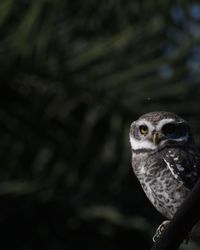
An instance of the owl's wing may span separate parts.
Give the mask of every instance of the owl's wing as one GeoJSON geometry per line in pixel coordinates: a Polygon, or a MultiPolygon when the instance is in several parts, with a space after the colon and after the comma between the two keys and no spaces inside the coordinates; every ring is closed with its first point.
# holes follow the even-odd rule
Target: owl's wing
{"type": "Polygon", "coordinates": [[[190,149],[178,148],[174,148],[172,149],[167,149],[164,154],[163,159],[166,165],[171,172],[174,177],[181,182],[185,186],[190,189],[192,189],[195,184],[200,176],[200,155],[196,150],[190,149]]]}

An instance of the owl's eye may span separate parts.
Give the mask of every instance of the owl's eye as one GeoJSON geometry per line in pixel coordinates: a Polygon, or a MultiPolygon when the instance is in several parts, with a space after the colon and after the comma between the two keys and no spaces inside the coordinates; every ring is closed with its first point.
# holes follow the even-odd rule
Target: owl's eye
{"type": "Polygon", "coordinates": [[[171,123],[167,124],[165,124],[162,129],[164,134],[167,135],[175,133],[176,129],[176,128],[175,124],[171,123]]]}
{"type": "Polygon", "coordinates": [[[141,125],[139,128],[140,132],[142,135],[146,135],[148,132],[148,127],[145,125],[141,125]]]}

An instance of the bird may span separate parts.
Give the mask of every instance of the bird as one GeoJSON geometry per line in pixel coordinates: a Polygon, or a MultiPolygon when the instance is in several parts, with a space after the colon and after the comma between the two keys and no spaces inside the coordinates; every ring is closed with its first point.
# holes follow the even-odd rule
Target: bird
{"type": "Polygon", "coordinates": [[[156,209],[167,219],[159,226],[153,238],[154,243],[158,239],[177,210],[190,192],[200,176],[200,153],[194,141],[189,123],[185,120],[172,112],[162,111],[156,111],[144,114],[131,124],[129,133],[132,156],[132,168],[146,195],[156,209]]]}

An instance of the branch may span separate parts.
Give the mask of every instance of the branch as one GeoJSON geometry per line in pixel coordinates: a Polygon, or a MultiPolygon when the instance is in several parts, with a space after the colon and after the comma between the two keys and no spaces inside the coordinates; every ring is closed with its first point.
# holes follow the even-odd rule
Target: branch
{"type": "Polygon", "coordinates": [[[152,250],[177,250],[180,245],[183,241],[183,240],[187,238],[193,227],[197,222],[200,218],[200,178],[186,199],[177,211],[165,230],[164,230],[162,234],[155,244],[151,249],[152,250]]]}

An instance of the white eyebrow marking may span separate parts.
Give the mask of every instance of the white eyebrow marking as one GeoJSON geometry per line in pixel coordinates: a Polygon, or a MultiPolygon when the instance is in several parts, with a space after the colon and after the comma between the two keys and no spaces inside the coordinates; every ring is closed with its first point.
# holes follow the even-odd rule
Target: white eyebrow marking
{"type": "Polygon", "coordinates": [[[147,125],[149,132],[151,132],[156,128],[151,124],[153,123],[149,123],[151,122],[144,120],[146,119],[140,119],[137,123],[137,125],[140,125],[138,126],[143,125],[147,125]]]}
{"type": "Polygon", "coordinates": [[[168,118],[161,120],[156,127],[156,129],[157,131],[161,129],[164,124],[175,122],[175,120],[171,118],[168,118]]]}

